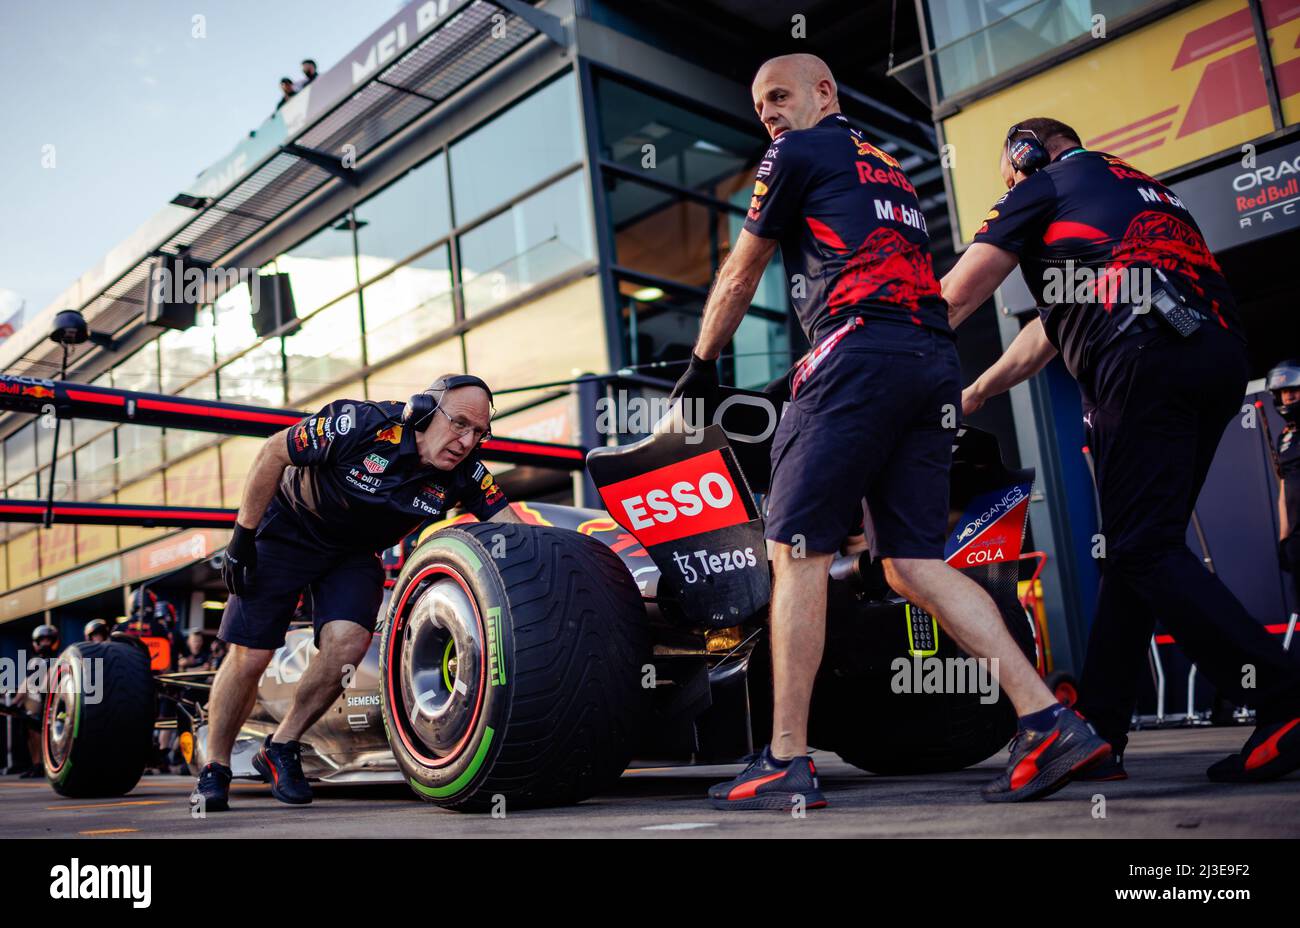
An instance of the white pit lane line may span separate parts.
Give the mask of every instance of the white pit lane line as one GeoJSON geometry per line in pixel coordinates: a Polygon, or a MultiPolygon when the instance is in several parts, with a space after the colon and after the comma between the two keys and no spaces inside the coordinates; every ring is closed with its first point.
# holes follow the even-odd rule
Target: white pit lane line
{"type": "Polygon", "coordinates": [[[695,822],[683,822],[646,826],[642,826],[640,830],[677,831],[681,831],[717,827],[717,823],[695,822]]]}

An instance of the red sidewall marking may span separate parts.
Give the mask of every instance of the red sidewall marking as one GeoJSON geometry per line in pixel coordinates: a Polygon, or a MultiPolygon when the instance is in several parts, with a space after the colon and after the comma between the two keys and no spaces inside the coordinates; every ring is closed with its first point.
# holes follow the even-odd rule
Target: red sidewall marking
{"type": "Polygon", "coordinates": [[[406,730],[404,720],[398,718],[396,700],[390,697],[390,705],[393,710],[394,726],[405,749],[424,766],[435,768],[447,766],[460,757],[463,749],[475,732],[481,714],[486,688],[486,670],[489,656],[486,649],[488,644],[486,632],[476,599],[464,578],[458,571],[446,565],[434,565],[420,571],[407,586],[394,613],[394,627],[390,632],[386,660],[388,669],[386,683],[390,694],[400,694],[400,686],[395,677],[394,651],[407,617],[406,604],[411,594],[428,577],[441,575],[453,578],[465,593],[471,604],[484,649],[483,658],[480,662],[479,685],[474,712],[465,734],[457,743],[450,754],[443,758],[427,757],[416,748],[406,730]]]}

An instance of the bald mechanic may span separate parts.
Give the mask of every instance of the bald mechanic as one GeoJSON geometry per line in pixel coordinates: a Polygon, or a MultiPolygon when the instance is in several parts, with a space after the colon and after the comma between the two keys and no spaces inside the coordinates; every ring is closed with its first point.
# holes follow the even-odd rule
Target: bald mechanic
{"type": "Polygon", "coordinates": [[[360,664],[370,645],[382,597],[384,575],[378,552],[395,544],[423,522],[439,520],[457,504],[484,521],[518,522],[503,493],[475,451],[490,435],[491,391],[475,376],[448,374],[406,403],[338,400],[267,440],[254,462],[225,558],[224,575],[230,594],[217,638],[231,645],[216,677],[209,704],[208,762],[201,772],[190,801],[211,812],[228,808],[231,749],[241,727],[255,705],[258,681],[284,637],[301,595],[310,607],[318,650],[295,691],[293,706],[254,758],[253,765],[271,785],[274,797],[291,805],[311,802],[311,790],[302,772],[299,738],[341,694],[344,668],[360,664]]]}
{"type": "Polygon", "coordinates": [[[810,54],[773,58],[760,68],[752,85],[753,106],[773,141],[759,168],[749,216],[710,293],[691,363],[672,396],[708,397],[718,386],[716,358],[737,329],[778,243],[790,278],[803,275],[807,296],[791,300],[813,348],[792,376],[793,399],[775,434],[766,529],[775,574],[771,618],[775,705],[772,741],[739,777],[710,789],[710,801],[720,809],[815,807],[826,804],[806,750],[810,695],[823,652],[828,571],[834,553],[857,528],[865,495],[872,516],[886,578],[895,591],[930,611],[968,654],[991,659],[1024,727],[1044,734],[1034,756],[1014,752],[1008,772],[984,790],[993,801],[1030,799],[1051,792],[1107,753],[1106,746],[1077,715],[1061,708],[1014,643],[995,604],[981,587],[943,562],[953,430],[942,423],[960,407],[960,376],[956,349],[928,251],[928,239],[914,189],[895,159],[871,144],[840,115],[835,81],[825,63],[810,54]]]}
{"type": "Polygon", "coordinates": [[[955,326],[987,300],[1018,263],[1040,308],[1038,318],[1024,326],[1002,357],[963,392],[965,413],[1039,372],[1057,353],[1080,385],[1088,442],[1093,454],[1106,555],[1098,560],[1101,582],[1079,689],[1078,708],[1113,746],[1113,755],[1082,776],[1092,779],[1125,779],[1122,756],[1151,637],[1158,618],[1224,698],[1255,708],[1257,728],[1242,750],[1208,767],[1210,780],[1236,782],[1272,780],[1300,767],[1300,663],[1287,654],[1186,544],[1187,526],[1224,431],[1240,411],[1250,371],[1245,340],[1228,285],[1186,205],[1165,186],[1115,156],[1085,149],[1075,129],[1055,119],[1036,117],[1010,127],[1001,150],[1000,171],[1008,192],[994,204],[970,246],[941,284],[955,326]],[[1061,287],[1051,286],[1067,268],[1089,270],[1061,287]]]}

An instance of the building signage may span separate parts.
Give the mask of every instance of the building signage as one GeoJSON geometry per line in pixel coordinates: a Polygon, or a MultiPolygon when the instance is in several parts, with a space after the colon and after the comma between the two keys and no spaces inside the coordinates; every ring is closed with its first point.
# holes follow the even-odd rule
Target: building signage
{"type": "Polygon", "coordinates": [[[1196,219],[1211,250],[1218,251],[1295,229],[1300,228],[1300,138],[1286,145],[1225,166],[1171,185],[1196,219]]]}

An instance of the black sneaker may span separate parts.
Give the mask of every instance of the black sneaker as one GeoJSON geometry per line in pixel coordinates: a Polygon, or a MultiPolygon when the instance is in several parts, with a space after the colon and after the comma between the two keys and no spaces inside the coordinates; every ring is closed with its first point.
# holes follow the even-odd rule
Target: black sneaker
{"type": "Polygon", "coordinates": [[[1093,766],[1079,772],[1074,776],[1075,780],[1092,782],[1119,781],[1129,779],[1123,764],[1123,755],[1112,753],[1093,766]]]}
{"type": "Polygon", "coordinates": [[[1300,717],[1266,726],[1259,724],[1240,752],[1217,762],[1207,769],[1208,779],[1218,782],[1260,782],[1278,778],[1300,767],[1300,717]]]}
{"type": "Polygon", "coordinates": [[[262,749],[253,757],[252,765],[272,787],[272,795],[282,802],[292,804],[309,804],[312,800],[312,791],[302,771],[300,742],[273,743],[269,734],[262,749]]]}
{"type": "Polygon", "coordinates": [[[993,802],[1013,802],[1045,797],[1065,786],[1077,774],[1102,761],[1111,751],[1110,744],[1099,737],[1082,716],[1071,709],[1059,713],[1053,728],[1046,732],[1021,728],[1012,744],[1010,763],[1005,771],[980,791],[984,799],[993,802]]]}
{"type": "Polygon", "coordinates": [[[229,787],[232,777],[232,771],[230,767],[214,762],[210,762],[202,768],[195,788],[190,795],[190,803],[204,811],[226,811],[229,807],[229,787]]]}
{"type": "Polygon", "coordinates": [[[802,799],[805,809],[826,807],[827,803],[820,789],[815,767],[810,757],[803,755],[786,762],[779,762],[771,755],[770,745],[765,747],[741,774],[732,780],[715,785],[709,789],[709,800],[715,808],[725,810],[754,810],[758,809],[791,810],[802,799]]]}

